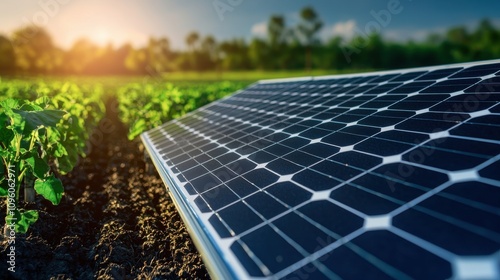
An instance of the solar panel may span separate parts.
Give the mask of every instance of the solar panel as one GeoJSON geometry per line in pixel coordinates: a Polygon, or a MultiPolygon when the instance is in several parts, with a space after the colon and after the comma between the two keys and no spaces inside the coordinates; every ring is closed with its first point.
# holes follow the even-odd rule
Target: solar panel
{"type": "Polygon", "coordinates": [[[223,279],[342,279],[413,279],[500,279],[500,60],[434,67],[349,75],[261,81],[224,99],[220,100],[142,134],[142,139],[182,216],[212,276],[223,279]]]}

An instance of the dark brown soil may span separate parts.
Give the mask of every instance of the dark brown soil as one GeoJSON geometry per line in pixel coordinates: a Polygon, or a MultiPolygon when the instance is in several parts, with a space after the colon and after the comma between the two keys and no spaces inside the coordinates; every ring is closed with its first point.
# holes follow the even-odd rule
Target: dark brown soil
{"type": "MultiPolygon", "coordinates": [[[[147,174],[139,141],[129,142],[126,137],[126,130],[117,118],[115,102],[108,102],[107,115],[93,134],[90,154],[69,174],[60,177],[65,187],[65,194],[60,204],[55,206],[38,196],[36,202],[24,207],[39,210],[39,219],[29,230],[27,234],[17,234],[15,244],[16,264],[14,273],[7,271],[7,262],[8,245],[2,241],[0,261],[0,279],[190,279],[209,279],[208,274],[158,174],[147,174]]],[[[0,219],[3,224],[5,206],[2,201],[0,219]]]]}

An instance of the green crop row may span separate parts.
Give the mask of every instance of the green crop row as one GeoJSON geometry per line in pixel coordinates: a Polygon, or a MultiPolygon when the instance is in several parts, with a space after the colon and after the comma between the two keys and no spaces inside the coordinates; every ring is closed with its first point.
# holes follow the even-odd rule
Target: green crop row
{"type": "Polygon", "coordinates": [[[246,83],[236,82],[220,82],[216,83],[198,84],[190,85],[186,84],[178,86],[168,83],[151,84],[131,83],[119,88],[117,94],[119,104],[120,118],[129,128],[128,138],[132,140],[146,130],[153,128],[165,122],[178,117],[186,113],[227,95],[246,86],[246,83]]]}
{"type": "Polygon", "coordinates": [[[85,88],[69,83],[53,83],[14,81],[0,82],[0,196],[7,198],[6,231],[26,232],[30,225],[38,219],[38,214],[36,210],[26,211],[20,207],[20,190],[24,183],[25,201],[34,201],[34,191],[55,205],[59,204],[64,191],[61,181],[55,177],[55,173],[64,174],[72,170],[77,163],[79,158],[85,156],[86,144],[90,134],[104,115],[105,108],[102,100],[102,91],[99,87],[85,88]]]}
{"type": "MultiPolygon", "coordinates": [[[[35,192],[55,205],[59,203],[64,192],[63,184],[55,175],[70,172],[77,163],[80,157],[85,157],[90,137],[105,113],[103,86],[93,83],[89,85],[54,81],[48,82],[28,80],[0,80],[0,197],[7,198],[7,209],[5,233],[14,232],[25,232],[38,218],[38,211],[21,209],[20,190],[24,188],[24,197],[26,201],[34,201],[35,192]]],[[[119,105],[119,117],[129,128],[128,138],[132,140],[143,132],[245,87],[248,83],[242,82],[179,83],[140,83],[131,82],[113,85],[110,90],[115,92],[119,105]]]]}

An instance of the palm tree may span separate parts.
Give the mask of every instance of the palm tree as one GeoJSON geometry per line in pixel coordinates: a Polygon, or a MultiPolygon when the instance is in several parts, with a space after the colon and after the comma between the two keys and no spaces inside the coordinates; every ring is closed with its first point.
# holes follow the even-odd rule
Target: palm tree
{"type": "Polygon", "coordinates": [[[208,54],[208,55],[211,59],[215,59],[216,53],[216,42],[213,36],[209,35],[205,37],[201,43],[201,46],[204,52],[208,54]]]}
{"type": "Polygon", "coordinates": [[[211,68],[211,69],[218,68],[218,64],[219,58],[218,52],[217,43],[214,37],[210,35],[208,35],[203,39],[201,43],[201,47],[203,54],[205,65],[204,65],[206,69],[211,68]]]}
{"type": "Polygon", "coordinates": [[[268,37],[270,45],[274,47],[280,44],[284,41],[286,33],[286,26],[284,17],[280,15],[273,15],[269,20],[267,28],[268,32],[268,37]]]}
{"type": "Polygon", "coordinates": [[[195,31],[193,31],[189,33],[186,38],[186,43],[191,50],[193,52],[194,52],[196,48],[196,44],[198,43],[200,37],[198,33],[195,31]]]}
{"type": "Polygon", "coordinates": [[[301,19],[301,23],[299,24],[297,29],[299,34],[302,35],[303,43],[305,47],[306,53],[306,70],[309,71],[311,70],[312,62],[312,51],[313,45],[316,40],[316,36],[318,32],[322,27],[323,23],[316,12],[312,7],[306,7],[301,10],[300,15],[301,19]]]}
{"type": "Polygon", "coordinates": [[[273,58],[272,67],[278,67],[284,69],[286,68],[286,59],[290,54],[290,48],[286,47],[286,45],[290,38],[291,30],[286,26],[286,22],[284,17],[280,15],[273,15],[269,20],[267,28],[268,34],[268,39],[270,51],[273,58]]]}
{"type": "Polygon", "coordinates": [[[197,57],[196,50],[196,46],[200,38],[199,34],[195,31],[193,31],[189,33],[186,38],[186,43],[188,46],[190,50],[190,57],[191,65],[192,69],[196,69],[197,64],[197,60],[196,55],[197,57]]]}

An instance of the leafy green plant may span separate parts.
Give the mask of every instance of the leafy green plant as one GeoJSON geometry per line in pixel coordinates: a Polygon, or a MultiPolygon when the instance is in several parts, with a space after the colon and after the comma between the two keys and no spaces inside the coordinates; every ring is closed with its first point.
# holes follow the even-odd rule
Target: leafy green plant
{"type": "Polygon", "coordinates": [[[43,140],[49,156],[54,163],[54,169],[61,174],[65,174],[72,170],[77,163],[80,157],[85,157],[88,150],[88,144],[91,133],[97,127],[98,123],[103,117],[105,110],[104,104],[102,101],[103,91],[103,87],[98,83],[90,85],[78,85],[74,83],[54,81],[50,82],[44,81],[20,80],[7,80],[0,83],[0,101],[9,98],[27,100],[42,102],[44,107],[63,110],[69,113],[65,115],[63,120],[57,124],[57,129],[45,128],[50,132],[43,140]]]}
{"type": "Polygon", "coordinates": [[[41,98],[34,101],[21,101],[13,99],[6,99],[0,103],[0,155],[1,159],[0,174],[0,197],[7,197],[7,210],[6,223],[15,222],[15,232],[25,233],[28,229],[38,218],[38,212],[34,210],[24,210],[19,208],[19,204],[21,183],[26,176],[32,176],[36,179],[34,183],[34,190],[54,205],[59,204],[64,191],[61,181],[54,176],[49,166],[50,154],[54,150],[47,144],[63,138],[63,134],[57,130],[58,124],[67,117],[68,113],[64,111],[50,109],[48,98],[41,98]]]}
{"type": "Polygon", "coordinates": [[[85,93],[76,84],[66,83],[57,88],[59,93],[55,95],[51,100],[53,106],[67,111],[69,114],[65,116],[63,122],[58,123],[57,130],[52,133],[52,137],[47,138],[49,153],[55,157],[55,162],[59,172],[65,174],[73,169],[73,167],[77,164],[79,157],[85,157],[87,143],[92,132],[98,124],[104,114],[105,109],[104,105],[100,99],[102,92],[94,88],[85,93]]]}
{"type": "Polygon", "coordinates": [[[170,83],[147,84],[131,83],[121,87],[118,90],[118,95],[120,115],[121,120],[129,126],[128,138],[132,140],[143,132],[167,121],[181,116],[191,111],[244,87],[245,83],[229,82],[211,83],[195,84],[180,86],[175,86],[170,83]]]}

